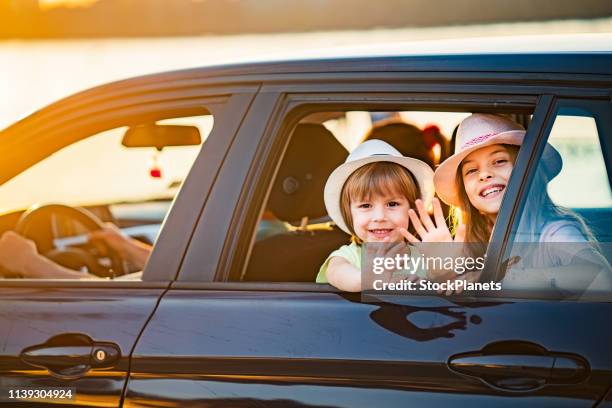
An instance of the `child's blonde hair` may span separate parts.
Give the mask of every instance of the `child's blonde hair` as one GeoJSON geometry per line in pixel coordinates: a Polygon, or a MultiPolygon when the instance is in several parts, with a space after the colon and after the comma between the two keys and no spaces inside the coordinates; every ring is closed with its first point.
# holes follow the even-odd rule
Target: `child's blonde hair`
{"type": "Polygon", "coordinates": [[[342,188],[340,202],[342,216],[346,224],[352,235],[352,240],[358,244],[362,244],[362,242],[356,235],[353,228],[353,221],[351,213],[351,202],[358,201],[369,200],[372,195],[400,194],[408,200],[410,207],[414,208],[414,204],[417,198],[422,197],[419,188],[412,174],[402,166],[389,162],[374,162],[363,166],[354,171],[349,177],[342,188]]]}

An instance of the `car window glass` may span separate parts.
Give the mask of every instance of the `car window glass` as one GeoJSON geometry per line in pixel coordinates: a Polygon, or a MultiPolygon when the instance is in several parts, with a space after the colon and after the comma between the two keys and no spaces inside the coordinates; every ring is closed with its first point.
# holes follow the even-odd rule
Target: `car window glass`
{"type": "MultiPolygon", "coordinates": [[[[120,263],[124,266],[123,273],[136,273],[142,270],[173,199],[212,129],[213,117],[209,114],[165,119],[132,127],[139,130],[131,134],[141,137],[136,142],[127,140],[128,126],[115,128],[87,137],[60,150],[15,177],[0,187],[1,216],[0,221],[5,230],[18,228],[18,221],[25,210],[59,204],[63,207],[39,216],[29,224],[26,232],[18,231],[35,242],[38,252],[71,271],[88,272],[99,266],[110,276],[118,278],[112,269],[120,263]],[[102,223],[110,223],[118,229],[125,242],[110,233],[102,236],[95,242],[88,242],[87,234],[91,231],[91,226],[74,218],[72,209],[80,207],[102,223]],[[132,250],[141,250],[137,258],[123,247],[127,241],[137,245],[132,250]]],[[[41,277],[20,272],[12,274],[3,269],[1,276],[36,278],[41,277]]],[[[57,276],[43,276],[50,279],[57,276]]]]}
{"type": "Polygon", "coordinates": [[[526,291],[543,291],[562,298],[580,298],[596,293],[612,293],[612,274],[610,268],[610,223],[612,219],[612,199],[604,155],[600,140],[609,137],[608,131],[587,108],[560,108],[557,113],[542,154],[525,196],[526,200],[515,230],[514,242],[508,251],[509,261],[503,282],[505,288],[520,289],[526,291]]]}
{"type": "MultiPolygon", "coordinates": [[[[120,127],[93,135],[66,147],[28,169],[0,187],[0,212],[4,213],[25,208],[36,203],[58,202],[73,205],[88,205],[103,202],[121,202],[173,196],[176,188],[188,171],[199,150],[199,146],[175,146],[167,147],[157,153],[154,147],[125,147],[120,143],[128,127],[120,127]],[[152,176],[151,169],[160,169],[159,177],[152,176]],[[41,182],[41,180],[52,180],[52,182],[41,182]]],[[[204,141],[212,127],[212,116],[206,116],[160,120],[157,124],[188,124],[197,126],[204,141]]]]}
{"type": "Polygon", "coordinates": [[[551,199],[555,204],[570,208],[610,208],[612,204],[612,196],[608,179],[598,131],[595,120],[592,116],[579,116],[567,114],[557,116],[547,142],[561,154],[563,162],[563,167],[560,173],[549,182],[548,189],[551,199]]]}

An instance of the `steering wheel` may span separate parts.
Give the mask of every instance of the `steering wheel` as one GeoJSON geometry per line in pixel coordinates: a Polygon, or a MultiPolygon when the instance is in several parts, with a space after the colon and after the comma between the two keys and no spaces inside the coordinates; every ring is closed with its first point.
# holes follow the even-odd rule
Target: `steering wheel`
{"type": "Polygon", "coordinates": [[[67,238],[58,236],[55,218],[61,218],[71,220],[81,225],[89,232],[104,228],[103,222],[95,215],[86,209],[59,204],[44,205],[32,207],[22,214],[17,224],[15,231],[24,237],[32,240],[36,243],[39,253],[55,262],[72,269],[79,269],[85,265],[90,273],[103,277],[113,277],[126,274],[123,260],[113,249],[106,245],[106,251],[110,260],[110,266],[102,264],[100,259],[107,258],[97,252],[94,246],[86,246],[87,250],[75,247],[57,248],[54,241],[58,238],[67,238]]]}

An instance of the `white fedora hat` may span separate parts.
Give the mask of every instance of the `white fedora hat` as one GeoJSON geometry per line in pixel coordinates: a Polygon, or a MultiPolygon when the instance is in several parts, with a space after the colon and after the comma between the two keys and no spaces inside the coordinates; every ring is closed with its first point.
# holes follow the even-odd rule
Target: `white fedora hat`
{"type": "Polygon", "coordinates": [[[326,208],[329,215],[339,228],[350,234],[350,230],[347,226],[341,212],[341,194],[343,186],[352,173],[359,168],[372,162],[388,162],[395,163],[407,169],[413,176],[420,190],[421,198],[425,203],[427,209],[434,195],[433,182],[433,172],[429,165],[420,160],[403,156],[391,145],[383,141],[373,139],[362,143],[347,157],[346,161],[331,173],[324,188],[324,199],[326,208]]]}
{"type": "MultiPolygon", "coordinates": [[[[460,194],[456,184],[456,175],[459,167],[464,158],[474,151],[486,146],[497,144],[521,145],[523,141],[526,131],[521,125],[506,117],[495,114],[489,114],[475,113],[463,120],[459,126],[456,138],[455,153],[438,166],[434,175],[435,192],[445,203],[456,206],[461,206],[460,194]]],[[[559,153],[547,143],[543,156],[546,172],[551,179],[560,172],[562,163],[559,153]]]]}

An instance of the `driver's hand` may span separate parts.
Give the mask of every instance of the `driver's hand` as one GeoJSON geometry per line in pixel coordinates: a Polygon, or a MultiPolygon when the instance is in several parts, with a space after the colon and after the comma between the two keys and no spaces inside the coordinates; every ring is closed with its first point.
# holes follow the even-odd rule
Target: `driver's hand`
{"type": "Polygon", "coordinates": [[[0,266],[12,272],[23,276],[27,275],[28,268],[36,258],[40,256],[37,251],[36,244],[32,241],[12,231],[6,231],[0,238],[0,266]]]}
{"type": "Polygon", "coordinates": [[[118,254],[121,258],[130,262],[138,269],[143,269],[152,250],[151,246],[131,238],[121,232],[121,231],[114,223],[106,223],[103,229],[91,232],[89,236],[90,241],[94,244],[100,253],[104,255],[108,255],[105,247],[109,248],[118,254]]]}
{"type": "Polygon", "coordinates": [[[98,244],[104,244],[106,245],[124,259],[129,258],[130,238],[122,233],[120,229],[114,224],[109,222],[104,224],[102,229],[94,231],[89,234],[89,239],[97,248],[102,254],[107,255],[104,246],[98,244]]]}

